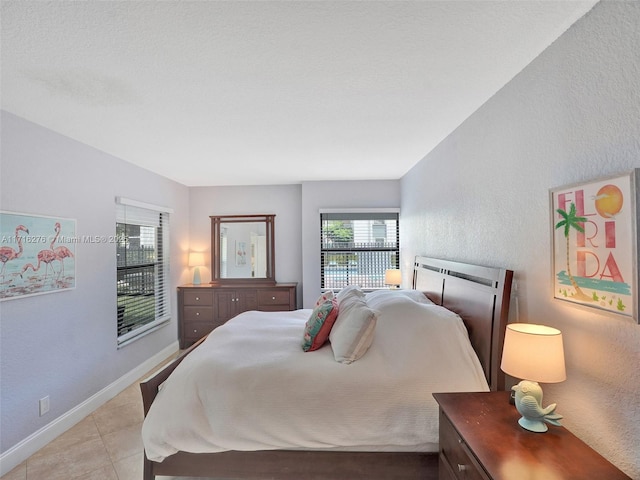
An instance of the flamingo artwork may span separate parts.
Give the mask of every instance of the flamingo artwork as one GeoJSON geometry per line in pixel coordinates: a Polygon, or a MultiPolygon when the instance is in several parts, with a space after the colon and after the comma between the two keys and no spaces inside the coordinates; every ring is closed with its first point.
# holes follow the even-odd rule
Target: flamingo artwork
{"type": "Polygon", "coordinates": [[[55,251],[48,249],[42,250],[37,254],[37,267],[30,263],[25,264],[22,269],[21,276],[30,268],[36,273],[41,267],[41,263],[45,263],[45,273],[43,281],[47,278],[49,267],[51,267],[52,272],[55,273],[52,263],[56,258],[55,251]]]}
{"type": "Polygon", "coordinates": [[[74,256],[72,252],[68,248],[64,246],[53,247],[60,233],[61,229],[60,223],[56,222],[54,227],[56,234],[53,240],[52,240],[50,248],[54,253],[55,259],[60,261],[61,265],[61,268],[58,274],[59,278],[61,274],[64,278],[64,258],[73,258],[74,256]]]}
{"type": "Polygon", "coordinates": [[[0,301],[8,300],[25,296],[56,292],[75,288],[76,280],[75,270],[76,264],[75,253],[75,221],[71,219],[1,211],[0,216],[0,282],[0,301]]]}
{"type": "Polygon", "coordinates": [[[24,274],[30,267],[35,273],[41,268],[42,264],[45,264],[45,272],[43,280],[46,280],[50,266],[52,273],[56,273],[52,262],[56,260],[61,263],[61,267],[56,276],[57,279],[64,278],[64,258],[74,258],[73,254],[66,246],[60,246],[56,247],[55,244],[59,236],[61,229],[61,224],[57,221],[54,226],[55,235],[50,244],[50,249],[42,250],[38,252],[37,257],[38,262],[36,266],[31,263],[25,264],[21,274],[24,274]]]}
{"type": "Polygon", "coordinates": [[[15,230],[15,236],[18,247],[17,251],[11,247],[5,246],[0,247],[0,262],[2,262],[2,268],[0,271],[0,277],[4,278],[6,266],[7,262],[14,260],[18,258],[22,255],[23,251],[23,247],[22,238],[18,232],[23,231],[29,234],[29,230],[23,225],[18,225],[15,230]]]}

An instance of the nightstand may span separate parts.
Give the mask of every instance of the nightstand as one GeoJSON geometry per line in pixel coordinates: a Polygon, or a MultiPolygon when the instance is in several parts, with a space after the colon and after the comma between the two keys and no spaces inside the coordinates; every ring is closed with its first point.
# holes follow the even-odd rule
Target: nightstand
{"type": "Polygon", "coordinates": [[[479,479],[484,480],[516,480],[520,479],[545,480],[605,480],[626,479],[630,478],[575,436],[565,428],[550,426],[547,433],[535,433],[523,429],[516,423],[520,416],[513,405],[509,404],[510,391],[474,393],[437,393],[433,395],[440,407],[440,424],[439,479],[444,480],[479,479]]]}

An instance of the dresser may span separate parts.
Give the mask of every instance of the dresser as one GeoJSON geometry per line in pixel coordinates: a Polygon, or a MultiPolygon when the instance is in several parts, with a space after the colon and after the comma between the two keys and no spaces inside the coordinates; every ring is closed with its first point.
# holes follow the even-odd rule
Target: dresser
{"type": "Polygon", "coordinates": [[[273,285],[264,286],[248,285],[235,285],[213,286],[207,284],[199,285],[185,285],[178,287],[178,310],[179,348],[184,350],[214,329],[240,313],[251,310],[270,311],[290,311],[296,309],[296,283],[277,283],[273,285]]]}
{"type": "Polygon", "coordinates": [[[509,403],[510,392],[485,392],[481,393],[435,393],[434,397],[439,405],[440,436],[439,465],[439,480],[503,480],[526,479],[555,480],[606,480],[629,479],[626,475],[570,432],[566,428],[550,426],[547,433],[535,433],[522,429],[517,422],[520,416],[513,405],[509,403]]]}

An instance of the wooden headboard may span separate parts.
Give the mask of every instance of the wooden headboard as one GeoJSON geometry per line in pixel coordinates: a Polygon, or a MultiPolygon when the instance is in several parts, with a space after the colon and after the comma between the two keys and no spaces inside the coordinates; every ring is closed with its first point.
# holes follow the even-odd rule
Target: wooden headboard
{"type": "Polygon", "coordinates": [[[417,256],[414,263],[413,288],[422,291],[435,303],[457,313],[462,319],[468,331],[471,343],[477,354],[491,390],[505,390],[505,376],[500,367],[505,331],[508,319],[513,271],[504,269],[488,267],[417,256]]]}

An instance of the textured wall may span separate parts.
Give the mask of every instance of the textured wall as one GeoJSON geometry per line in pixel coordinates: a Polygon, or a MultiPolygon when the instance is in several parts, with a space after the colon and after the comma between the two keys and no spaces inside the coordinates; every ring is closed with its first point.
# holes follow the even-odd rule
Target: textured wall
{"type": "Polygon", "coordinates": [[[405,275],[414,255],[421,254],[512,268],[516,273],[518,318],[522,321],[553,325],[564,332],[568,378],[564,383],[545,386],[546,403],[557,401],[567,427],[635,479],[640,477],[640,326],[622,318],[553,301],[551,289],[549,188],[624,172],[640,165],[640,2],[603,1],[571,28],[428,155],[402,179],[401,241],[405,275]]]}
{"type": "MultiPolygon", "coordinates": [[[[77,243],[76,247],[77,289],[0,302],[0,374],[1,452],[5,451],[86,400],[175,341],[177,337],[176,302],[172,303],[172,323],[118,351],[116,343],[116,307],[115,244],[77,243]],[[51,411],[41,418],[38,414],[38,399],[50,395],[51,411]]],[[[113,235],[115,231],[115,196],[122,196],[175,209],[171,217],[171,290],[185,279],[186,269],[182,267],[181,254],[188,242],[188,188],[10,114],[2,111],[1,190],[0,200],[3,210],[76,219],[77,236],[113,235]]]]}

